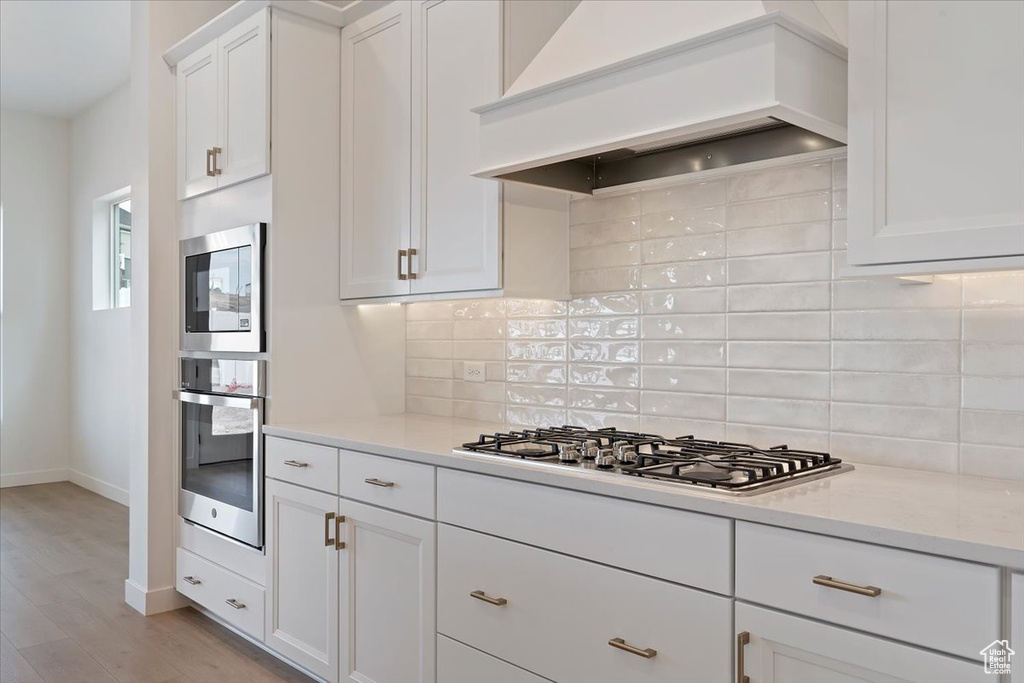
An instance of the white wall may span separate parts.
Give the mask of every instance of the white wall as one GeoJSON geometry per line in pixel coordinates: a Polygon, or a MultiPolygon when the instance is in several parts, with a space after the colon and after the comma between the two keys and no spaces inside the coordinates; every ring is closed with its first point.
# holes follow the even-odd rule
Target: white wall
{"type": "Polygon", "coordinates": [[[64,120],[4,110],[0,114],[0,202],[3,206],[3,316],[1,348],[3,413],[0,428],[0,486],[21,485],[66,479],[69,461],[69,355],[68,332],[69,310],[68,239],[69,125],[64,120]]]}
{"type": "Polygon", "coordinates": [[[128,500],[130,426],[132,417],[130,386],[131,308],[93,310],[95,282],[100,281],[108,292],[109,213],[101,211],[98,239],[94,239],[94,200],[130,185],[129,84],[124,85],[83,112],[71,122],[70,232],[71,264],[70,336],[71,340],[70,480],[126,505],[128,500]]]}

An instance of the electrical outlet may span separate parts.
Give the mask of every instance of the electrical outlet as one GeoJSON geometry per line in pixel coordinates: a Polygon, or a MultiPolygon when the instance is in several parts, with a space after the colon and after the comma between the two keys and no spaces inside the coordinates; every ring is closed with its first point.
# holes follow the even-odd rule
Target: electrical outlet
{"type": "Polygon", "coordinates": [[[467,362],[464,363],[463,377],[464,381],[471,382],[485,382],[485,362],[467,362]]]}

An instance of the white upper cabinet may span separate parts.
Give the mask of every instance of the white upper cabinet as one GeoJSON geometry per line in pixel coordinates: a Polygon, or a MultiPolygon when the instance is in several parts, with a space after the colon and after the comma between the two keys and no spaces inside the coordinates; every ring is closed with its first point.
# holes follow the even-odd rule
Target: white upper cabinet
{"type": "Polygon", "coordinates": [[[411,101],[411,65],[413,6],[408,2],[395,2],[342,29],[341,264],[341,297],[354,299],[409,294],[408,250],[410,237],[411,101]]]}
{"type": "Polygon", "coordinates": [[[268,173],[270,169],[270,85],[269,10],[263,10],[243,21],[210,43],[177,63],[177,76],[178,198],[184,199],[268,173]]]}
{"type": "Polygon", "coordinates": [[[992,1],[919,2],[911,0],[849,2],[849,133],[848,262],[853,266],[885,266],[891,272],[919,273],[1022,266],[1024,257],[1024,3],[992,1]]]}

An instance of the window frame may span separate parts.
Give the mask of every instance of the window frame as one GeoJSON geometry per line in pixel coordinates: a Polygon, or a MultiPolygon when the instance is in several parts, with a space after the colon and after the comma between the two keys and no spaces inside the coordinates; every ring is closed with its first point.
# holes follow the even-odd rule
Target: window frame
{"type": "MultiPolygon", "coordinates": [[[[129,191],[118,195],[109,201],[108,216],[108,230],[110,246],[109,250],[110,264],[108,276],[110,296],[109,309],[130,308],[131,287],[129,283],[129,303],[124,306],[119,305],[120,258],[119,242],[121,226],[117,216],[118,206],[132,199],[129,191]]],[[[132,226],[128,225],[129,239],[131,236],[132,226]]],[[[129,260],[131,257],[131,243],[129,243],[129,260]]]]}

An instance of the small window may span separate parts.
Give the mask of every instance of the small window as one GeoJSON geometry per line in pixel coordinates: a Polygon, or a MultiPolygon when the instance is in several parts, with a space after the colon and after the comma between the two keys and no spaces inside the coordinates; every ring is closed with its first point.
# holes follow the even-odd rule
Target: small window
{"type": "Polygon", "coordinates": [[[111,267],[111,308],[130,307],[131,298],[131,199],[127,197],[111,203],[110,220],[110,229],[112,250],[111,267]]]}

